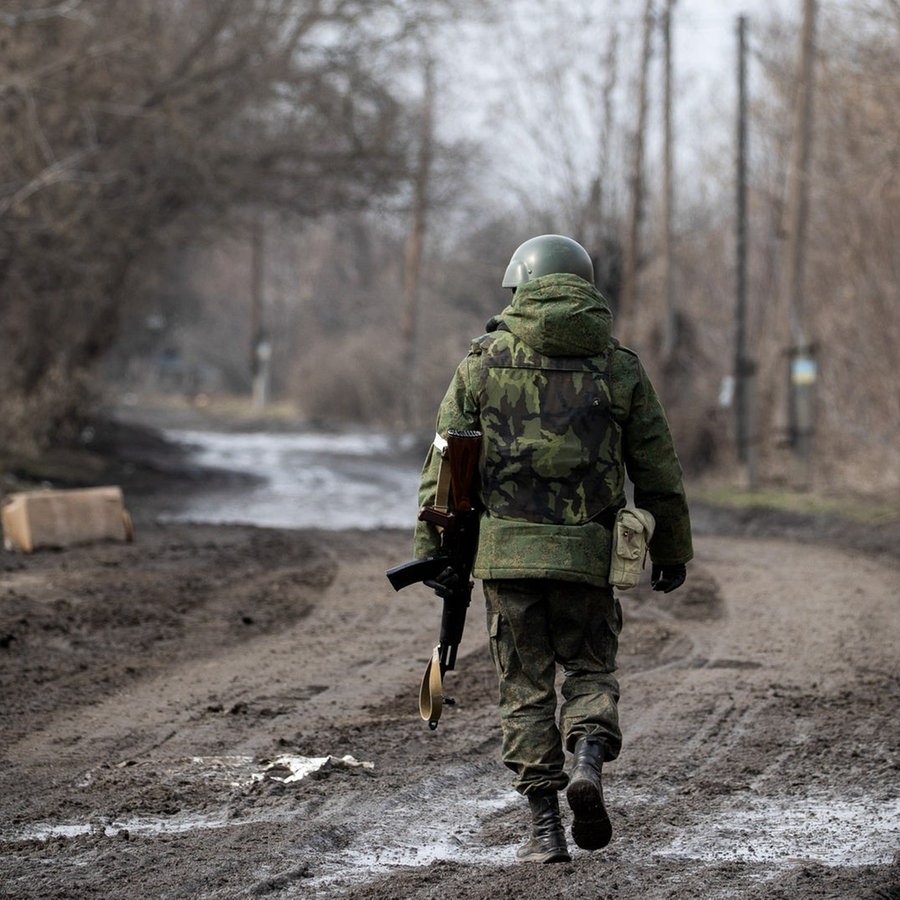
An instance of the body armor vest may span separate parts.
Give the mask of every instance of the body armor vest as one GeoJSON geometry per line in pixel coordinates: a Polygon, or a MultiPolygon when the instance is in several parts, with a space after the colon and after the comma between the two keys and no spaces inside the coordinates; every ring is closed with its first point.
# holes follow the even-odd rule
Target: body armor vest
{"type": "Polygon", "coordinates": [[[479,406],[485,439],[482,469],[482,500],[488,515],[512,520],[563,525],[580,525],[599,518],[624,503],[624,483],[621,430],[612,413],[609,369],[616,344],[612,340],[603,353],[595,357],[550,357],[542,355],[507,331],[498,331],[481,338],[482,362],[479,406]]]}

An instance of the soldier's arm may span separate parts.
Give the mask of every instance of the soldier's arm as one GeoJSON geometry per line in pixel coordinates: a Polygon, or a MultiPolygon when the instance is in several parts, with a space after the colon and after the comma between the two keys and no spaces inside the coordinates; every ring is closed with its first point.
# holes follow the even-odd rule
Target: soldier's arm
{"type": "MultiPolygon", "coordinates": [[[[464,431],[477,428],[479,424],[478,406],[476,389],[478,384],[477,377],[480,370],[480,352],[473,349],[457,368],[440,405],[436,421],[436,434],[445,439],[449,429],[464,431]]],[[[434,505],[441,459],[438,449],[432,444],[427,453],[422,472],[418,496],[419,508],[434,505]]],[[[421,558],[435,554],[440,549],[438,533],[430,523],[418,521],[416,526],[414,538],[414,557],[421,558]]]]}
{"type": "Polygon", "coordinates": [[[623,369],[624,383],[630,386],[626,414],[623,421],[623,452],[627,475],[634,484],[635,505],[651,512],[656,520],[656,528],[649,547],[652,560],[661,565],[686,563],[693,555],[690,519],[683,481],[683,473],[674,445],[665,412],[645,370],[635,354],[624,349],[617,352],[623,369]]]}

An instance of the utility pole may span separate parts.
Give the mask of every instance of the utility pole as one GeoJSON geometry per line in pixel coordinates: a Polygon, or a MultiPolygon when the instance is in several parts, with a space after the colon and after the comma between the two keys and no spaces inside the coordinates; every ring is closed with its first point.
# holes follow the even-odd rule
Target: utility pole
{"type": "Polygon", "coordinates": [[[785,223],[786,240],[783,283],[783,301],[787,311],[791,342],[789,353],[788,408],[789,440],[799,463],[796,474],[800,487],[809,487],[814,416],[814,394],[816,378],[816,366],[813,347],[804,328],[805,313],[804,284],[809,185],[809,171],[813,116],[816,0],[804,0],[800,58],[794,112],[794,121],[785,223]]]}
{"type": "Polygon", "coordinates": [[[738,100],[737,133],[736,296],[735,349],[734,362],[736,443],[738,460],[744,469],[746,486],[752,490],[756,488],[756,439],[753,413],[755,402],[755,386],[756,364],[748,355],[746,349],[747,259],[747,133],[746,36],[746,16],[738,16],[738,100]]]}

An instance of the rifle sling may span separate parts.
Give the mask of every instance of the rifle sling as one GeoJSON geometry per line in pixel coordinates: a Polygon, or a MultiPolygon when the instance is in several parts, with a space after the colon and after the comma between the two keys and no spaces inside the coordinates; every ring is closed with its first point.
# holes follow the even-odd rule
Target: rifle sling
{"type": "Polygon", "coordinates": [[[441,671],[439,651],[439,646],[436,646],[426,668],[421,684],[419,698],[419,709],[421,718],[428,722],[430,729],[435,730],[441,715],[443,704],[441,671]]]}

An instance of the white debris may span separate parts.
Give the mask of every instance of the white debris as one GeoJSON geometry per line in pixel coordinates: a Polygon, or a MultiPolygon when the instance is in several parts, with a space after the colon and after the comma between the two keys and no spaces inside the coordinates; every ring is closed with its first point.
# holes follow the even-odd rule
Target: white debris
{"type": "Polygon", "coordinates": [[[374,762],[360,762],[351,755],[346,755],[340,758],[332,756],[318,757],[308,757],[293,755],[281,755],[272,760],[263,772],[253,774],[252,781],[275,780],[286,784],[297,782],[316,772],[328,770],[332,768],[361,768],[365,770],[374,770],[374,762]]]}

